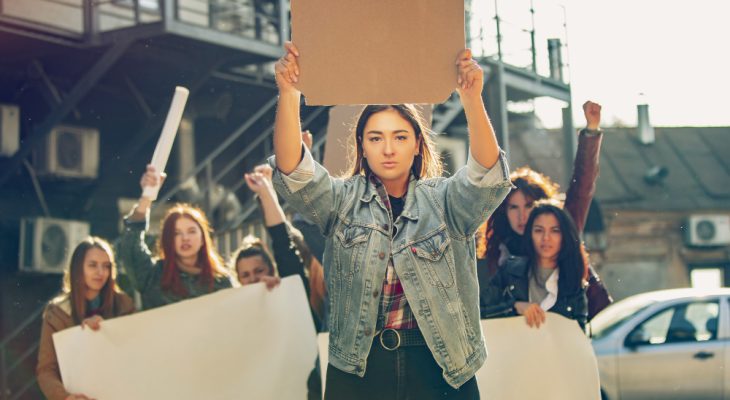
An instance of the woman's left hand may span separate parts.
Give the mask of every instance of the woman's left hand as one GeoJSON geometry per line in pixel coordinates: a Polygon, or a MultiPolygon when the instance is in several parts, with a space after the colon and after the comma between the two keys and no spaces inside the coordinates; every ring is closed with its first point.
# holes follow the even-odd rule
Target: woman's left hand
{"type": "Polygon", "coordinates": [[[87,318],[83,320],[81,325],[82,329],[86,326],[93,330],[94,331],[98,331],[100,328],[100,324],[103,320],[102,316],[95,315],[94,316],[87,318]]]}
{"type": "Polygon", "coordinates": [[[598,130],[600,126],[601,114],[602,105],[588,100],[583,105],[584,114],[586,119],[586,128],[590,130],[598,130]]]}
{"type": "Polygon", "coordinates": [[[546,317],[545,313],[538,304],[534,303],[524,302],[516,302],[514,306],[517,313],[524,316],[527,324],[531,327],[539,328],[541,324],[545,324],[546,317]]]}
{"type": "Polygon", "coordinates": [[[465,49],[460,52],[457,58],[456,63],[458,69],[457,76],[457,91],[462,98],[467,97],[476,96],[481,97],[484,80],[484,72],[478,62],[472,58],[472,53],[470,49],[465,49]]]}

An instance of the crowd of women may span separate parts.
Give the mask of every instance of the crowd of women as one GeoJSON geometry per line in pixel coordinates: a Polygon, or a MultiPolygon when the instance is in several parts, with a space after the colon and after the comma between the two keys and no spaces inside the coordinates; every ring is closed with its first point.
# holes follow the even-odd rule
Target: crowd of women
{"type": "MultiPolygon", "coordinates": [[[[580,133],[572,180],[564,198],[549,178],[524,166],[511,174],[499,148],[482,99],[484,73],[467,48],[454,60],[458,78],[455,83],[468,123],[470,154],[465,167],[446,179],[429,131],[412,105],[365,105],[353,129],[352,167],[346,177],[334,177],[313,158],[306,144],[312,137],[301,133],[298,49],[288,42],[275,70],[279,96],[274,132],[274,157],[243,177],[260,203],[273,254],[259,238],[247,237],[226,266],[213,244],[209,223],[203,211],[187,204],[175,204],[163,218],[156,251],[151,251],[146,243],[151,201],[143,196],[124,220],[124,229],[115,253],[107,241],[93,236],[81,242],[73,252],[61,294],[49,302],[44,316],[37,369],[38,384],[49,399],[88,399],[83,393],[68,393],[62,382],[51,334],[76,325],[93,330],[103,329],[103,320],[135,312],[135,302],[116,285],[117,261],[124,267],[141,299],[142,311],[236,286],[261,283],[274,291],[282,276],[301,275],[317,327],[330,333],[326,389],[318,387],[319,371],[314,369],[309,384],[311,398],[319,398],[323,389],[327,399],[415,398],[479,399],[475,375],[487,357],[479,319],[522,315],[529,326],[538,328],[545,323],[545,312],[554,312],[574,320],[582,327],[610,299],[604,291],[603,298],[589,299],[586,292],[600,283],[580,239],[597,176],[600,141],[600,105],[588,101],[584,106],[587,125],[580,133]],[[277,192],[297,213],[294,219],[319,228],[305,236],[288,221],[280,205],[277,192]],[[324,251],[311,251],[306,242],[325,242],[324,251]]],[[[142,188],[162,184],[159,172],[149,165],[140,182],[142,188]]]]}

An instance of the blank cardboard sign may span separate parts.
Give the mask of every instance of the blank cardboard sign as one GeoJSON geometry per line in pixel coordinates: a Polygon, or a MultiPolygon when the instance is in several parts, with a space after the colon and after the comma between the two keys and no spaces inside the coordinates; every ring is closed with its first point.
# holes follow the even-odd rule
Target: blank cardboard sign
{"type": "Polygon", "coordinates": [[[299,50],[300,77],[297,87],[304,94],[308,105],[423,103],[442,103],[455,90],[457,75],[456,58],[464,46],[464,1],[448,0],[292,0],[292,40],[299,50]]]}

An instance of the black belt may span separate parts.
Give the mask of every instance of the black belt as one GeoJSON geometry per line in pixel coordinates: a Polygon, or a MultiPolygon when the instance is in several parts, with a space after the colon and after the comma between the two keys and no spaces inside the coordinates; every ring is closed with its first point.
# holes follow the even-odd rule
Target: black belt
{"type": "Polygon", "coordinates": [[[427,344],[419,329],[398,330],[389,328],[386,328],[377,334],[376,336],[379,340],[381,346],[388,351],[393,351],[404,346],[422,346],[427,344]]]}

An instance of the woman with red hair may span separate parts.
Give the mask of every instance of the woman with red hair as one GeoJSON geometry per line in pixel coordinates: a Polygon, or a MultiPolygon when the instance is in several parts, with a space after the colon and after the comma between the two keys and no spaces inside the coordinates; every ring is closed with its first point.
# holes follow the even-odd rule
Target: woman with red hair
{"type": "MultiPolygon", "coordinates": [[[[120,259],[132,276],[136,288],[141,294],[144,309],[149,309],[214,292],[218,290],[232,287],[231,280],[220,256],[213,245],[209,223],[203,212],[198,208],[185,204],[175,204],[167,213],[162,223],[161,235],[158,241],[158,258],[153,257],[144,240],[148,226],[149,212],[151,200],[142,196],[130,215],[125,220],[125,229],[119,245],[120,259]]],[[[158,180],[154,166],[149,165],[141,180],[142,189],[148,186],[156,186],[158,180]]]]}

